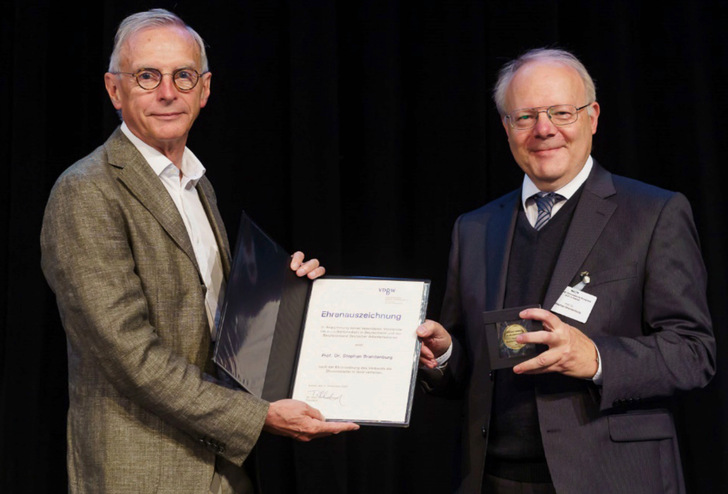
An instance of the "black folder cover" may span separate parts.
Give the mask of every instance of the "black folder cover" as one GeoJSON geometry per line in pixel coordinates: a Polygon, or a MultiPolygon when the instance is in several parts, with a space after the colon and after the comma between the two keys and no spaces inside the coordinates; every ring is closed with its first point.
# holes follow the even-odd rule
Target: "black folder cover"
{"type": "Polygon", "coordinates": [[[248,392],[269,401],[290,397],[291,383],[301,333],[304,313],[311,281],[306,278],[300,278],[289,268],[291,257],[287,252],[271,239],[243,211],[241,219],[233,262],[219,321],[213,361],[248,392]]]}

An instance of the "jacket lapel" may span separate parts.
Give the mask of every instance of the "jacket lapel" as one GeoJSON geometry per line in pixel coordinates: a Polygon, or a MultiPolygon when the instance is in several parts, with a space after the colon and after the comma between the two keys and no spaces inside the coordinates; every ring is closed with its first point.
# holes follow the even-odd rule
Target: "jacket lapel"
{"type": "Polygon", "coordinates": [[[144,205],[178,246],[183,250],[193,263],[199,273],[200,271],[188,233],[176,206],[161,182],[159,178],[137,150],[118,128],[105,144],[110,164],[119,169],[118,178],[138,201],[144,205]]]}
{"type": "Polygon", "coordinates": [[[616,193],[610,173],[599,166],[595,160],[593,169],[587,181],[577,205],[555,268],[544,302],[544,308],[550,309],[564,290],[579,273],[580,268],[597,241],[606,225],[617,207],[615,203],[607,199],[616,193]]]}
{"type": "Polygon", "coordinates": [[[502,309],[504,304],[508,264],[519,207],[520,188],[502,198],[499,209],[488,222],[486,228],[486,246],[485,250],[486,262],[486,310],[493,310],[502,309]]]}
{"type": "Polygon", "coordinates": [[[198,195],[209,220],[212,229],[219,249],[225,280],[227,281],[229,277],[231,269],[231,256],[227,234],[221,217],[218,208],[212,205],[209,198],[214,196],[212,186],[207,178],[203,177],[198,183],[197,187],[198,195]]]}

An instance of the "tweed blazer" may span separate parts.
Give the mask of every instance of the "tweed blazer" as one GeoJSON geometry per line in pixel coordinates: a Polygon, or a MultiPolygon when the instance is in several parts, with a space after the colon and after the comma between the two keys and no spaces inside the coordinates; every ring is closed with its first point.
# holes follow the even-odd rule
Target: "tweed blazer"
{"type": "MultiPolygon", "coordinates": [[[[227,388],[215,379],[211,356],[210,330],[205,310],[205,288],[185,226],[164,185],[132,144],[118,128],[103,145],[65,171],[54,185],[46,208],[41,236],[43,272],[56,297],[67,339],[69,391],[69,406],[67,422],[69,490],[75,493],[207,493],[213,476],[216,454],[240,466],[258,439],[269,404],[243,392],[227,388]]],[[[230,249],[211,184],[203,176],[196,188],[217,240],[226,275],[230,268],[230,249]]]]}

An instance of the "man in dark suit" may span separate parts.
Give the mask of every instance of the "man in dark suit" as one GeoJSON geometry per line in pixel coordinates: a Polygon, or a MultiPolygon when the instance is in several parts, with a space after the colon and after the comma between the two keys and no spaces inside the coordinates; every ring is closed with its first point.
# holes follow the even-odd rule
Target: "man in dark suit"
{"type": "MultiPolygon", "coordinates": [[[[110,99],[124,121],[103,145],[65,171],[55,184],[47,206],[41,236],[43,271],[57,299],[68,342],[69,379],[68,454],[69,493],[201,493],[226,494],[251,492],[252,485],[241,466],[263,430],[305,441],[321,436],[358,428],[357,424],[325,422],[320,412],[297,400],[265,401],[217,381],[211,351],[216,316],[230,269],[230,249],[213,190],[202,165],[186,146],[187,135],[209,97],[211,77],[201,36],[170,12],[158,9],[129,16],[120,25],[105,82],[110,99]]],[[[305,262],[300,251],[294,255],[290,266],[298,275],[314,278],[325,272],[315,259],[305,262]]]]}
{"type": "Polygon", "coordinates": [[[591,157],[592,136],[596,132],[600,109],[591,77],[575,56],[562,50],[538,49],[527,53],[503,67],[494,94],[513,156],[525,174],[523,187],[459,218],[454,227],[446,293],[440,323],[428,321],[417,330],[424,344],[421,356],[424,384],[435,392],[465,392],[467,405],[461,490],[466,493],[654,493],[685,492],[678,447],[669,401],[678,392],[704,386],[715,372],[715,346],[706,299],[706,273],[689,204],[683,195],[610,174],[591,157]],[[524,309],[518,317],[542,323],[542,329],[517,336],[515,344],[540,344],[546,351],[509,369],[493,370],[489,359],[483,317],[485,311],[539,304],[542,308],[524,309]]]}

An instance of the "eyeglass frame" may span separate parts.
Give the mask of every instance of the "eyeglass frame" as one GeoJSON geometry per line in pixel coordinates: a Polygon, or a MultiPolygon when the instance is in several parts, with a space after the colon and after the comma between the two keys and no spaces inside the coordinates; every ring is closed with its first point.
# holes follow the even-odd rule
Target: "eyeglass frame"
{"type": "Polygon", "coordinates": [[[580,111],[592,105],[594,101],[580,107],[576,107],[576,105],[566,104],[562,104],[552,105],[548,107],[541,107],[525,108],[519,109],[504,115],[503,119],[507,119],[511,128],[515,130],[529,130],[535,127],[538,121],[538,116],[542,113],[546,113],[547,116],[552,124],[556,126],[561,127],[573,124],[578,120],[578,115],[580,111]],[[572,122],[560,124],[553,121],[550,111],[551,109],[561,106],[570,106],[575,108],[575,113],[576,117],[572,122]],[[529,127],[521,128],[516,127],[512,115],[517,111],[531,110],[536,111],[536,117],[533,124],[529,127]],[[546,109],[539,110],[539,108],[544,108],[546,109]]]}
{"type": "Polygon", "coordinates": [[[195,69],[190,67],[183,67],[173,71],[173,72],[164,73],[155,68],[141,68],[134,72],[110,72],[115,75],[128,75],[133,77],[140,88],[147,91],[152,91],[156,89],[160,86],[165,75],[169,75],[172,77],[172,81],[176,89],[182,92],[187,92],[193,90],[199,83],[203,75],[209,73],[209,71],[205,71],[201,73],[195,69]],[[195,83],[192,87],[184,89],[179,87],[175,76],[182,71],[190,71],[197,74],[197,79],[195,83]],[[149,72],[155,72],[160,75],[159,80],[155,86],[151,88],[146,88],[140,83],[138,78],[139,74],[146,71],[149,72]]]}

